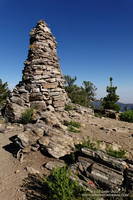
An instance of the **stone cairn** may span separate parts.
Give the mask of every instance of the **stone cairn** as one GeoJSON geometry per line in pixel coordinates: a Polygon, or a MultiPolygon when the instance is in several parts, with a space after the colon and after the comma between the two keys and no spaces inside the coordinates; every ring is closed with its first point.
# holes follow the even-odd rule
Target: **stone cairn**
{"type": "Polygon", "coordinates": [[[56,41],[47,25],[44,21],[39,21],[36,26],[36,27],[31,30],[30,35],[30,44],[29,48],[28,57],[26,61],[24,62],[25,66],[23,72],[22,80],[15,88],[11,94],[8,100],[5,110],[5,116],[11,121],[15,121],[19,120],[21,115],[26,109],[26,108],[35,107],[41,111],[49,110],[52,111],[63,111],[66,102],[68,98],[66,93],[64,89],[64,80],[60,68],[56,51],[56,41]]]}

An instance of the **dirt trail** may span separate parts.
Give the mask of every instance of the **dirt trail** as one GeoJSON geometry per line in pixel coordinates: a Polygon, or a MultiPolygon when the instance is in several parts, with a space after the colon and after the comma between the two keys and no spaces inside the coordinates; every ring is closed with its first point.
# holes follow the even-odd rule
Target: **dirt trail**
{"type": "Polygon", "coordinates": [[[6,146],[12,142],[8,139],[11,137],[15,135],[16,135],[17,132],[21,131],[21,128],[15,128],[15,132],[11,130],[8,130],[4,133],[0,133],[0,200],[26,200],[25,194],[21,191],[21,186],[23,182],[23,179],[27,177],[28,175],[28,171],[27,173],[26,168],[27,166],[31,166],[35,169],[39,171],[41,171],[41,167],[44,163],[46,160],[45,156],[44,156],[39,152],[33,152],[26,157],[25,158],[23,163],[21,163],[9,152],[2,147],[6,146]]]}
{"type": "MultiPolygon", "coordinates": [[[[9,144],[10,144],[9,137],[13,136],[15,134],[10,132],[8,133],[1,133],[0,136],[0,199],[3,200],[20,200],[19,195],[20,192],[18,186],[21,182],[23,178],[25,175],[25,173],[16,173],[15,174],[16,170],[20,170],[21,166],[19,162],[12,156],[12,154],[5,150],[3,147],[9,144]]],[[[22,197],[21,199],[23,199],[22,197]]]]}

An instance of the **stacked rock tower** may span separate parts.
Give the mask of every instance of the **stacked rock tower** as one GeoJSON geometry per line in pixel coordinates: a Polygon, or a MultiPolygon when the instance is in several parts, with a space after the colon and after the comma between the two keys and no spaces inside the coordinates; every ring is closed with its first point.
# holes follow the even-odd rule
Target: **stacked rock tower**
{"type": "Polygon", "coordinates": [[[26,108],[33,107],[38,107],[36,108],[43,111],[47,110],[56,111],[60,111],[64,110],[64,107],[67,100],[67,95],[64,89],[64,80],[60,68],[56,51],[56,42],[50,30],[45,22],[41,20],[37,23],[36,27],[31,30],[30,35],[30,44],[29,48],[28,57],[24,64],[25,66],[23,72],[22,80],[15,88],[8,99],[5,111],[5,114],[9,120],[14,121],[19,120],[22,113],[26,108]]]}

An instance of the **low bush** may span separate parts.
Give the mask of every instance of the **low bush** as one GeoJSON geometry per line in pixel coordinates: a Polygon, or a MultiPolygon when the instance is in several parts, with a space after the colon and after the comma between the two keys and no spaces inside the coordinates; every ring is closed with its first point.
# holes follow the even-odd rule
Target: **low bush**
{"type": "MultiPolygon", "coordinates": [[[[80,144],[75,145],[75,150],[77,151],[81,151],[82,148],[88,148],[95,151],[100,150],[100,144],[101,142],[99,140],[95,141],[91,141],[88,136],[88,139],[84,141],[80,144]]],[[[127,151],[126,153],[126,151],[121,149],[119,150],[114,150],[110,147],[106,148],[106,153],[111,156],[117,158],[125,158],[126,156],[127,151]]]]}
{"type": "Polygon", "coordinates": [[[101,113],[94,113],[94,116],[97,117],[101,118],[105,116],[101,113]]]}
{"type": "Polygon", "coordinates": [[[3,83],[3,82],[0,78],[0,108],[1,110],[4,106],[6,102],[7,98],[9,95],[10,91],[9,91],[7,82],[3,83]]]}
{"type": "Polygon", "coordinates": [[[72,121],[68,122],[70,121],[66,121],[65,120],[64,125],[68,126],[72,126],[76,128],[80,128],[81,127],[80,123],[75,121],[72,121]]]}
{"type": "Polygon", "coordinates": [[[93,150],[97,150],[97,146],[99,145],[99,141],[98,140],[95,144],[95,142],[91,142],[89,138],[88,139],[84,141],[80,144],[75,145],[76,150],[80,151],[81,149],[85,147],[86,148],[92,149],[93,150]]]}
{"type": "Polygon", "coordinates": [[[81,130],[74,128],[76,127],[70,126],[68,126],[68,131],[76,133],[79,133],[80,131],[81,130]]]}
{"type": "Polygon", "coordinates": [[[74,110],[76,108],[70,104],[66,104],[65,107],[66,112],[67,111],[74,110]]]}
{"type": "Polygon", "coordinates": [[[65,167],[61,168],[57,168],[52,171],[51,175],[49,175],[45,180],[44,178],[44,183],[47,184],[48,187],[47,200],[78,200],[85,199],[82,195],[85,191],[78,183],[77,181],[73,180],[70,178],[71,174],[70,170],[65,167]]]}
{"type": "Polygon", "coordinates": [[[127,122],[132,122],[133,124],[133,110],[128,110],[120,114],[120,120],[127,122]]]}
{"type": "Polygon", "coordinates": [[[68,131],[76,133],[79,133],[80,132],[79,128],[81,127],[80,123],[75,121],[69,121],[71,122],[67,121],[64,121],[64,125],[68,127],[68,131]]]}
{"type": "Polygon", "coordinates": [[[110,148],[106,150],[107,154],[113,157],[118,158],[124,158],[126,153],[126,151],[124,150],[117,150],[117,151],[110,148]]]}
{"type": "Polygon", "coordinates": [[[23,125],[24,124],[31,123],[33,120],[34,109],[33,108],[29,108],[25,110],[26,111],[22,113],[20,121],[23,125]]]}

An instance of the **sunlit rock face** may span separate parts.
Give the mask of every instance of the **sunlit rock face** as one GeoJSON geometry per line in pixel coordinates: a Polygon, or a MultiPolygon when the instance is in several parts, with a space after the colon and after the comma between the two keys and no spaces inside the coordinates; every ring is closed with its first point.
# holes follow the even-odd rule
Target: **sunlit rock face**
{"type": "Polygon", "coordinates": [[[8,99],[7,104],[5,111],[5,115],[10,121],[14,121],[19,120],[22,113],[27,108],[31,107],[35,107],[39,110],[46,111],[44,110],[59,111],[63,111],[65,104],[67,100],[67,95],[64,89],[64,80],[60,68],[56,51],[56,46],[57,44],[54,37],[51,32],[47,25],[44,21],[39,21],[36,26],[36,27],[31,30],[30,35],[30,42],[28,56],[27,60],[24,63],[25,66],[23,71],[22,80],[15,88],[8,99]]]}

